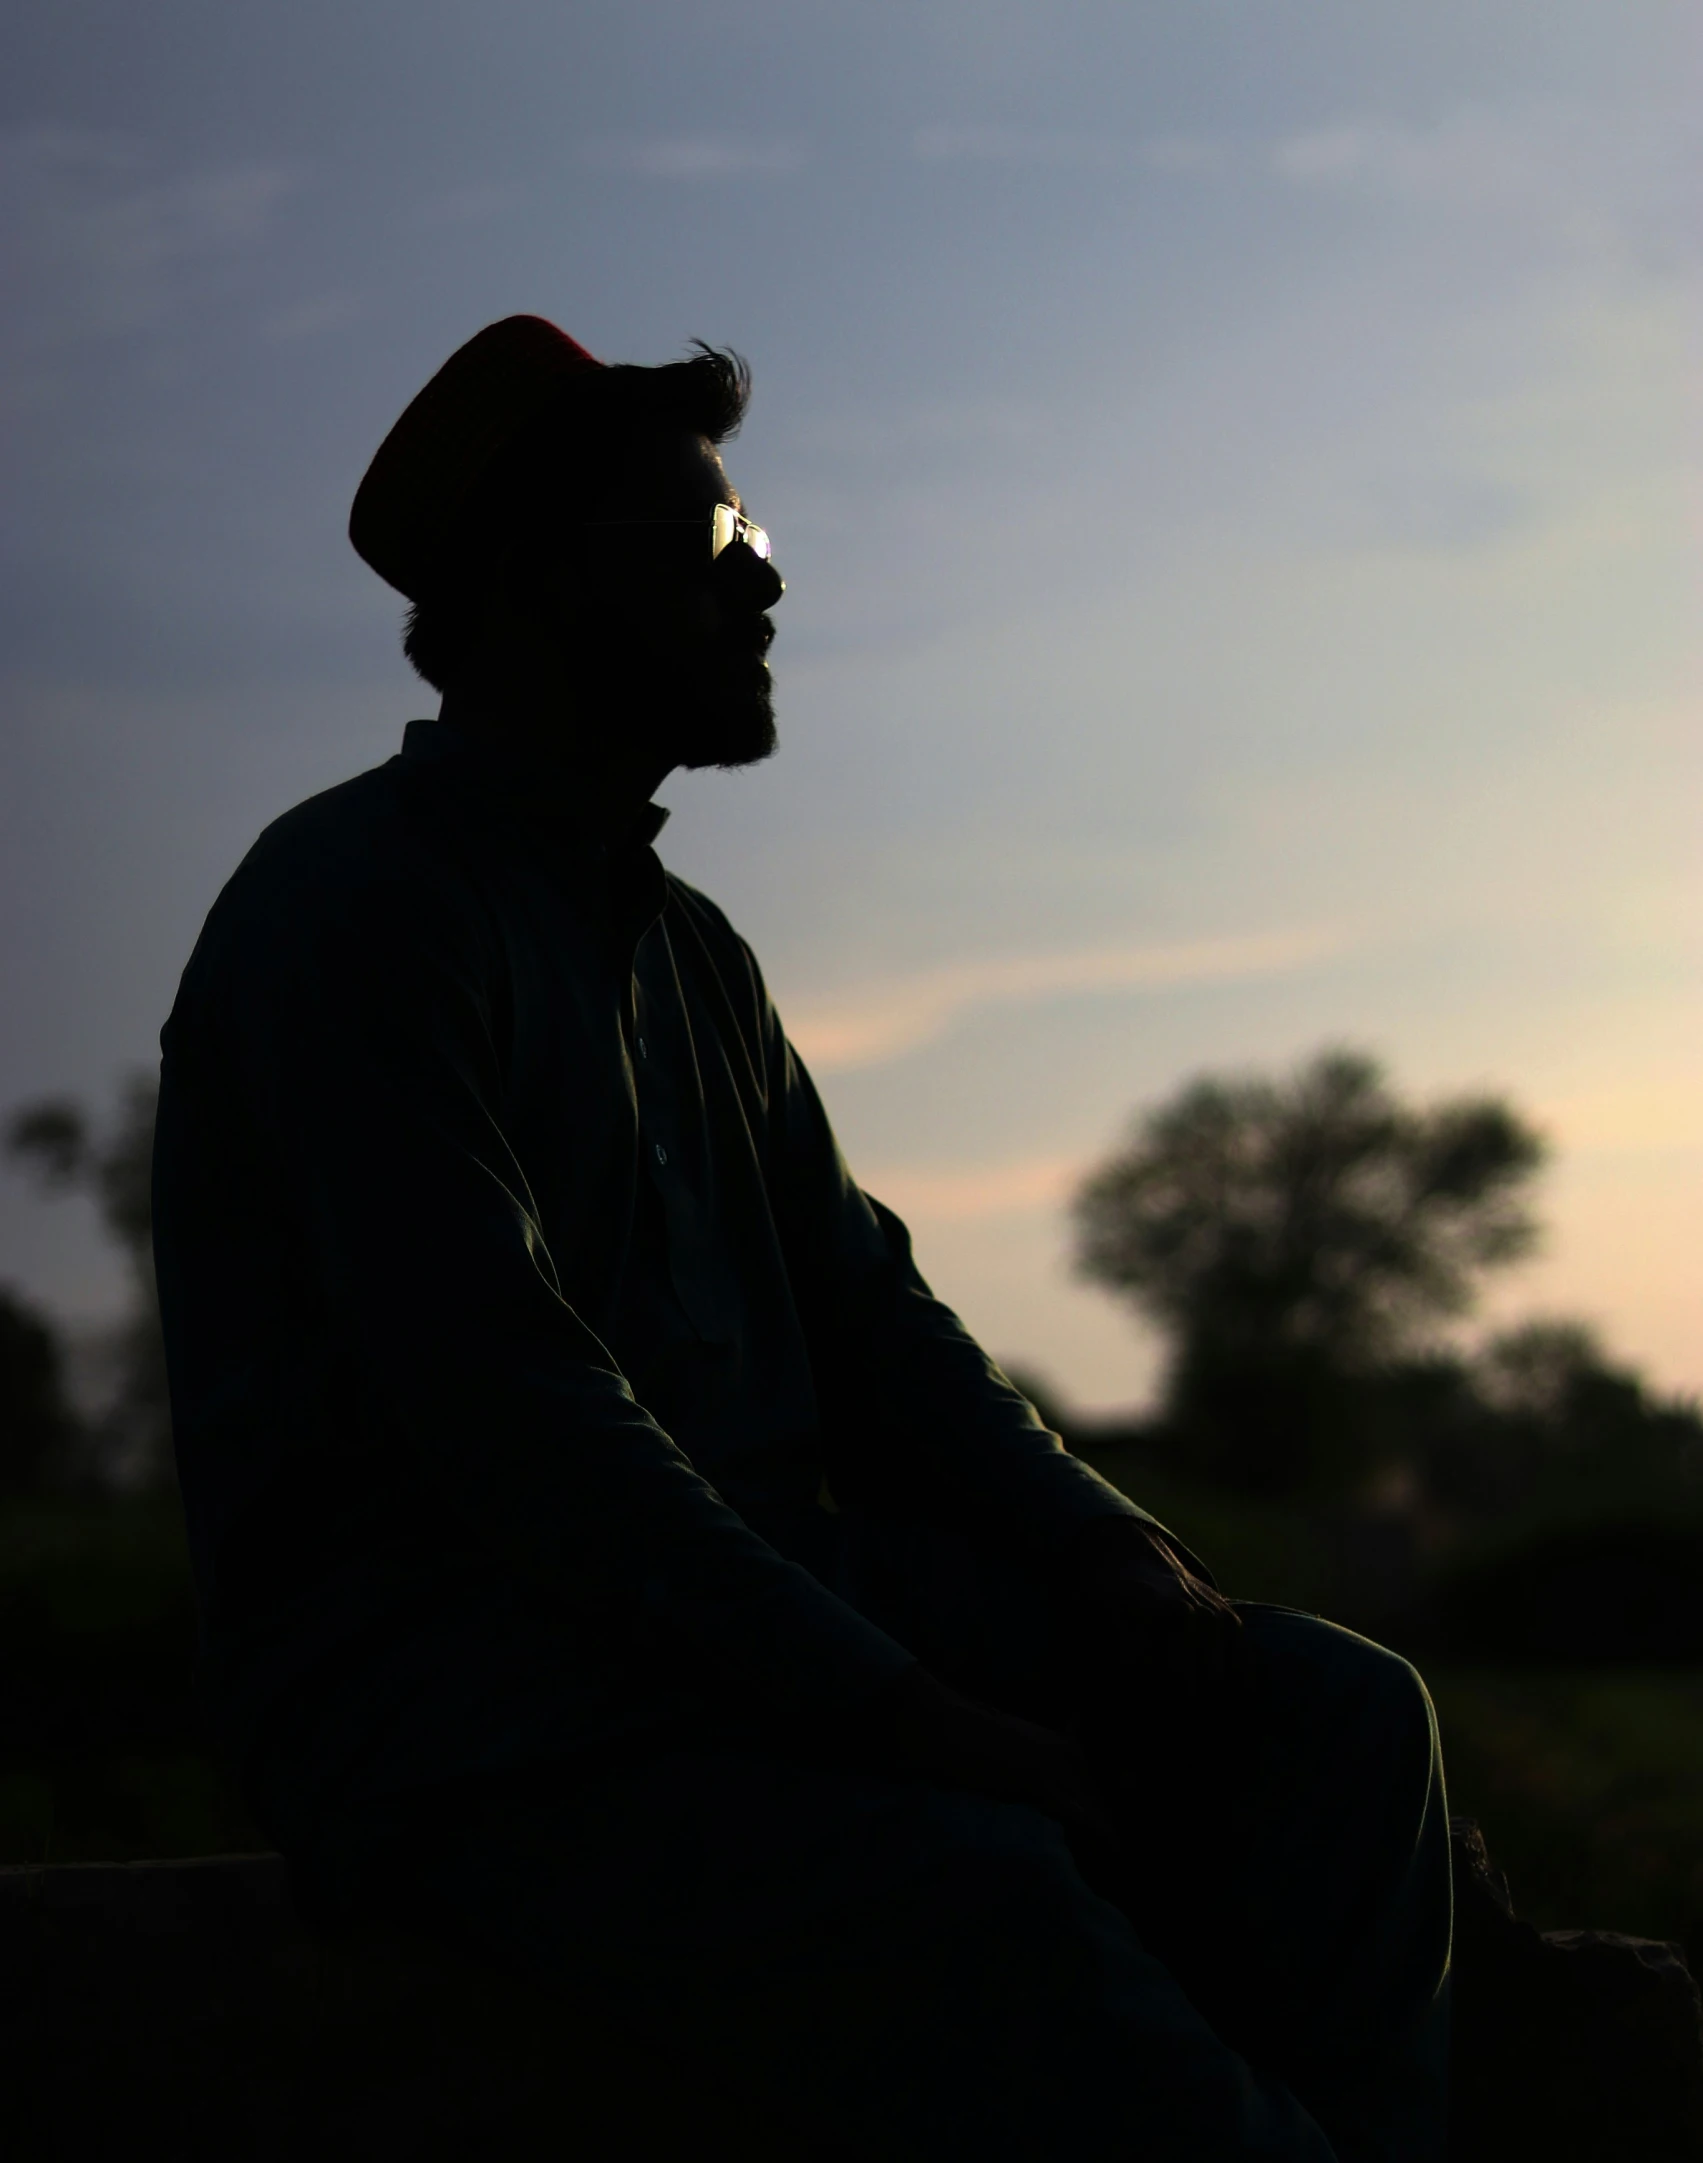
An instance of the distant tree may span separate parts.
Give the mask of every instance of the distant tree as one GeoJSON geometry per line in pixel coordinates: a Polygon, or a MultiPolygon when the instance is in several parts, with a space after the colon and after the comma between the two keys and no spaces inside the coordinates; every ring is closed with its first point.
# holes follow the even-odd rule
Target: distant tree
{"type": "Polygon", "coordinates": [[[1696,1405],[1662,1398],[1631,1369],[1609,1357],[1594,1330],[1576,1320],[1536,1318],[1491,1337],[1471,1359],[1457,1362],[1464,1389],[1447,1418],[1429,1422],[1413,1455],[1431,1499],[1458,1515],[1478,1519],[1680,1509],[1693,1514],[1703,1496],[1703,1419],[1696,1405]]]}
{"type": "Polygon", "coordinates": [[[1435,1322],[1469,1310],[1480,1275],[1529,1251],[1536,1233],[1524,1196],[1545,1152],[1539,1137],[1501,1100],[1474,1096],[1419,1109],[1397,1101],[1372,1058],[1331,1049],[1283,1080],[1202,1077],[1139,1120],[1127,1145],[1089,1176],[1075,1200],[1078,1269],[1153,1319],[1170,1339],[1170,1421],[1215,1476],[1257,1492],[1280,1493],[1349,1485],[1364,1469],[1363,1387],[1420,1345],[1435,1322]]]}
{"type": "Polygon", "coordinates": [[[67,1475],[75,1424],[64,1393],[62,1352],[55,1332],[47,1317],[11,1288],[0,1285],[0,1496],[35,1495],[67,1475]]]}
{"type": "Polygon", "coordinates": [[[19,1109],[6,1124],[6,1151],[29,1167],[45,1189],[90,1194],[106,1229],[124,1253],[132,1285],[132,1308],[117,1337],[118,1389],[102,1440],[109,1471],[123,1485],[147,1485],[170,1474],[170,1433],[163,1344],[152,1253],[151,1156],[158,1089],[154,1075],[136,1071],[122,1085],[116,1114],[104,1131],[96,1132],[82,1106],[68,1098],[43,1099],[19,1109]]]}
{"type": "Polygon", "coordinates": [[[1596,1330],[1577,1320],[1538,1318],[1493,1335],[1478,1353],[1473,1368],[1480,1398],[1497,1414],[1558,1435],[1619,1423],[1642,1414],[1646,1392],[1636,1374],[1609,1361],[1596,1330]]]}

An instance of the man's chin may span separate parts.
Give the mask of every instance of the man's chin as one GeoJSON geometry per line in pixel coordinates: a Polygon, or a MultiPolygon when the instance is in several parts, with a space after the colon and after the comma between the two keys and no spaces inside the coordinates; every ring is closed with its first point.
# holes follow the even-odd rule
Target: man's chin
{"type": "Polygon", "coordinates": [[[727,688],[721,696],[706,701],[691,723],[680,764],[691,771],[708,768],[735,769],[758,763],[772,755],[779,746],[767,665],[759,664],[761,683],[727,688]]]}

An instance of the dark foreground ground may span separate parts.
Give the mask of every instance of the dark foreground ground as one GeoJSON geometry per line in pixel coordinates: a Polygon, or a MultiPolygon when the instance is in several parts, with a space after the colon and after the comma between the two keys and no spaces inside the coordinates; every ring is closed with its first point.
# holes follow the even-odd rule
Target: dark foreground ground
{"type": "MultiPolygon", "coordinates": [[[[1695,1970],[1703,1966],[1703,1665],[1524,1665],[1435,1658],[1403,1642],[1398,1618],[1357,1612],[1352,1567],[1344,1574],[1340,1546],[1300,1521],[1176,1490],[1157,1495],[1148,1479],[1141,1496],[1212,1560],[1229,1591],[1323,1610],[1411,1651],[1429,1680],[1442,1722],[1452,1810],[1478,1819],[1525,1916],[1543,1928],[1607,1928],[1684,1942],[1695,1970]]],[[[0,1812],[0,1864],[240,1853],[264,1845],[202,1737],[192,1674],[193,1612],[175,1499],[139,1503],[12,1505],[0,1520],[0,1812]]]]}

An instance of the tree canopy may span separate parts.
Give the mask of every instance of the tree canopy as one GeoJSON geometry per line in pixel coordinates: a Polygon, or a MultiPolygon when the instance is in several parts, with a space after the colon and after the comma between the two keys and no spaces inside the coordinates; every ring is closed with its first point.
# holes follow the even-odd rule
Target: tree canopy
{"type": "Polygon", "coordinates": [[[1156,1322],[1171,1337],[1171,1413],[1217,1444],[1223,1468],[1258,1485],[1296,1485],[1299,1457],[1316,1456],[1347,1384],[1410,1352],[1435,1322],[1469,1309],[1481,1274],[1527,1253],[1537,1235],[1526,1193],[1546,1153],[1542,1140],[1508,1105],[1491,1096],[1465,1096],[1418,1108],[1398,1101],[1373,1058],[1338,1048],[1320,1054],[1287,1078],[1200,1077],[1138,1120],[1127,1144],[1090,1175],[1075,1199],[1078,1268],[1156,1322]]]}
{"type": "Polygon", "coordinates": [[[136,1071],[122,1085],[115,1115],[105,1130],[97,1133],[83,1107],[69,1098],[42,1099],[18,1109],[7,1121],[0,1143],[49,1190],[86,1193],[94,1200],[104,1227],[126,1255],[132,1282],[132,1312],[118,1333],[118,1396],[93,1439],[112,1476],[123,1484],[146,1485],[166,1476],[170,1460],[169,1408],[152,1251],[151,1158],[158,1085],[155,1075],[136,1071]]]}

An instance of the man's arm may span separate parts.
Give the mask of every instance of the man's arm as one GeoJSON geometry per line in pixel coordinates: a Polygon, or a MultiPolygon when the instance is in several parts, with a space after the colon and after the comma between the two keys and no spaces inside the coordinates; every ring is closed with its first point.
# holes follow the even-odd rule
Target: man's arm
{"type": "MultiPolygon", "coordinates": [[[[449,1506],[472,1550],[498,1557],[542,1599],[581,1612],[609,1642],[650,1647],[685,1671],[702,1670],[786,1718],[845,1720],[915,1664],[911,1655],[749,1530],[635,1399],[609,1353],[566,1301],[523,1171],[501,1130],[501,1067],[489,1010],[499,969],[477,908],[449,876],[301,876],[255,873],[210,925],[166,1040],[166,1096],[177,1106],[178,1180],[219,1181],[233,1151],[263,1168],[289,1271],[320,1309],[332,1360],[369,1395],[377,1418],[403,1435],[419,1480],[449,1506]]],[[[190,1330],[214,1326],[213,1282],[225,1258],[175,1247],[168,1228],[161,1268],[168,1317],[190,1330]]],[[[194,1407],[195,1424],[216,1438],[217,1411],[194,1407]]],[[[167,1225],[193,1215],[167,1200],[167,1225]]],[[[241,1285],[223,1283],[217,1299],[241,1298],[241,1285]]]]}
{"type": "Polygon", "coordinates": [[[904,1224],[851,1179],[813,1084],[784,1033],[753,956],[745,949],[761,1015],[782,1232],[812,1345],[834,1490],[892,1513],[979,1526],[1021,1552],[1051,1578],[1080,1643],[1137,1673],[1161,1666],[1205,1682],[1220,1675],[1240,1625],[1203,1564],[1158,1522],[1067,1451],[919,1275],[904,1224]]]}
{"type": "Polygon", "coordinates": [[[1087,1527],[1115,1520],[1125,1528],[1095,1538],[1140,1549],[1152,1518],[1066,1450],[917,1271],[904,1224],[852,1180],[811,1079],[788,1041],[747,948],[760,1011],[769,1099],[771,1162],[782,1239],[811,1345],[829,1445],[831,1486],[845,1498],[943,1522],[979,1522],[1047,1567],[1063,1568],[1087,1527]]]}

